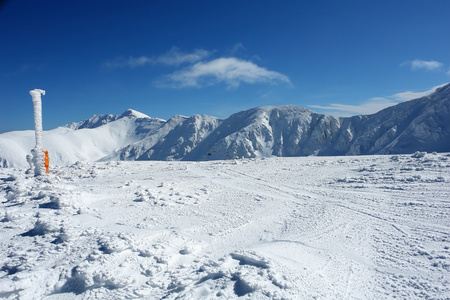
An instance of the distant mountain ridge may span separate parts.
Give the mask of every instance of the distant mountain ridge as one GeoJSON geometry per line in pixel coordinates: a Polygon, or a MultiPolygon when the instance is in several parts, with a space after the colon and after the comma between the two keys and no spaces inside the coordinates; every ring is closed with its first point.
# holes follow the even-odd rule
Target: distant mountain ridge
{"type": "Polygon", "coordinates": [[[74,129],[74,130],[79,129],[88,128],[92,129],[106,124],[114,121],[118,119],[126,117],[145,118],[151,118],[144,114],[139,112],[132,109],[128,109],[121,115],[114,115],[110,114],[100,115],[94,115],[90,118],[86,120],[65,125],[63,127],[74,129]]]}
{"type": "MultiPolygon", "coordinates": [[[[70,124],[44,133],[44,143],[50,153],[50,159],[56,164],[70,164],[80,160],[98,161],[121,160],[212,160],[277,156],[338,155],[398,154],[418,151],[437,152],[450,152],[450,83],[427,96],[401,103],[371,115],[363,115],[344,118],[330,116],[316,113],[308,109],[290,105],[286,106],[271,106],[259,107],[236,113],[224,120],[205,115],[196,115],[189,117],[177,115],[166,121],[161,119],[151,117],[133,110],[127,110],[121,115],[96,115],[85,121],[70,124]]],[[[33,147],[34,131],[0,133],[0,167],[26,167],[25,157],[33,147]]]]}

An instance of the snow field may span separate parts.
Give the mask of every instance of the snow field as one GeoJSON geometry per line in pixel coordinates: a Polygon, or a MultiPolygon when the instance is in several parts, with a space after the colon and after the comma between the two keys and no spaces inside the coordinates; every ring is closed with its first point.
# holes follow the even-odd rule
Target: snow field
{"type": "Polygon", "coordinates": [[[9,299],[247,299],[418,299],[422,298],[445,299],[450,298],[450,155],[445,153],[435,154],[417,153],[413,155],[378,156],[274,158],[202,162],[113,162],[103,163],[79,162],[67,167],[56,168],[52,174],[36,178],[26,175],[23,169],[0,169],[0,298],[9,299]]]}

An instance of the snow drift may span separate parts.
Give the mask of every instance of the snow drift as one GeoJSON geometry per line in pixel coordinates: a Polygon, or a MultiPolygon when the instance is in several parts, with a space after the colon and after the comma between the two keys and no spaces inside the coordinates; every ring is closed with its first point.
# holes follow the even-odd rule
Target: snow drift
{"type": "MultiPolygon", "coordinates": [[[[69,165],[77,161],[140,160],[213,160],[277,156],[284,157],[318,155],[405,154],[417,151],[436,152],[450,151],[450,100],[450,84],[438,89],[431,95],[399,104],[385,109],[375,114],[341,118],[316,113],[308,109],[295,106],[272,106],[260,107],[236,113],[224,120],[204,115],[197,115],[186,117],[177,115],[166,121],[131,110],[119,116],[113,115],[97,115],[87,120],[44,132],[44,146],[50,153],[51,164],[69,165]]],[[[26,167],[25,157],[32,147],[32,131],[0,133],[0,167],[26,167]]]]}

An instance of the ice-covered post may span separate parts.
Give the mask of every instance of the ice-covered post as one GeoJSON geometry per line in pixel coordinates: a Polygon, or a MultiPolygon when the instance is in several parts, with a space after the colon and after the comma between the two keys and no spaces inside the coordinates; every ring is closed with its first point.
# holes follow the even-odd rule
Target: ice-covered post
{"type": "Polygon", "coordinates": [[[41,94],[45,96],[45,91],[40,89],[35,89],[30,91],[32,98],[34,109],[35,134],[36,144],[32,151],[34,168],[35,176],[43,175],[45,172],[44,160],[43,143],[43,137],[42,114],[42,109],[41,94]]]}

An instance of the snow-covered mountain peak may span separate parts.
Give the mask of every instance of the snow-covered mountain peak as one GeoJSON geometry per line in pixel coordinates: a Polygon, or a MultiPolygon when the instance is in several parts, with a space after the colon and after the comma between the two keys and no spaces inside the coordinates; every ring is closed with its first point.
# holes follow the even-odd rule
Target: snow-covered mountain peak
{"type": "Polygon", "coordinates": [[[433,94],[438,95],[450,96],[450,83],[448,83],[436,89],[435,93],[433,94]]]}
{"type": "Polygon", "coordinates": [[[150,118],[149,116],[145,114],[132,109],[128,109],[119,117],[121,118],[126,117],[143,118],[150,118]]]}
{"type": "MultiPolygon", "coordinates": [[[[68,165],[80,160],[94,161],[99,160],[215,160],[277,156],[342,155],[391,154],[412,153],[416,151],[439,152],[450,152],[450,84],[441,87],[431,94],[387,108],[375,114],[342,118],[319,114],[308,109],[291,105],[258,107],[236,113],[224,120],[214,117],[200,114],[189,117],[177,114],[168,120],[153,118],[129,108],[121,115],[95,115],[87,120],[44,133],[44,143],[50,154],[50,159],[54,164],[68,165]]],[[[33,145],[34,137],[33,131],[0,134],[0,166],[9,167],[27,167],[26,157],[33,145]]]]}
{"type": "Polygon", "coordinates": [[[312,110],[294,105],[282,105],[280,106],[264,106],[257,108],[260,110],[270,112],[276,111],[280,112],[291,113],[314,113],[312,110]]]}
{"type": "Polygon", "coordinates": [[[121,116],[109,114],[101,114],[99,115],[94,115],[90,118],[86,120],[79,122],[75,122],[62,126],[64,127],[76,130],[87,128],[91,129],[99,127],[116,120],[121,116]]]}
{"type": "Polygon", "coordinates": [[[123,118],[146,119],[154,119],[160,121],[165,121],[157,118],[152,118],[145,114],[132,109],[128,109],[120,115],[105,114],[95,115],[88,119],[80,122],[76,122],[63,126],[64,127],[76,130],[88,128],[89,129],[93,129],[107,124],[123,118]]]}
{"type": "Polygon", "coordinates": [[[263,106],[252,108],[248,110],[240,112],[235,115],[245,115],[254,117],[255,116],[259,116],[263,115],[268,116],[275,114],[287,116],[294,115],[309,114],[313,114],[313,111],[306,108],[301,107],[293,105],[282,105],[280,106],[263,106]]]}

